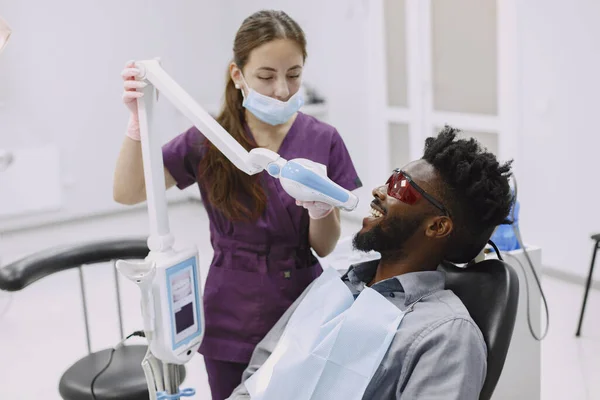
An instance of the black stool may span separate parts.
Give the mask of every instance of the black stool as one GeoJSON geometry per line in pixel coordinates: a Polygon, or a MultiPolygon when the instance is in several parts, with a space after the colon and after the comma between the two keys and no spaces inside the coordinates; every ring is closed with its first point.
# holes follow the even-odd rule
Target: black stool
{"type": "MultiPolygon", "coordinates": [[[[115,351],[109,366],[94,384],[94,395],[97,400],[148,400],[149,396],[147,384],[141,363],[146,353],[147,345],[126,345],[115,351]]],[[[69,368],[63,375],[59,383],[59,393],[64,400],[92,400],[91,387],[92,380],[107,364],[110,358],[111,349],[106,349],[97,352],[93,352],[82,358],[69,368]]],[[[179,371],[181,380],[185,379],[185,368],[182,364],[179,371]]]]}
{"type": "MultiPolygon", "coordinates": [[[[107,365],[110,358],[111,348],[92,353],[90,337],[86,297],[82,270],[82,266],[122,259],[144,259],[149,251],[145,239],[124,239],[120,240],[104,240],[49,249],[36,253],[0,268],[0,290],[9,291],[19,291],[38,280],[55,273],[74,268],[78,269],[87,343],[88,354],[80,359],[63,374],[59,383],[59,392],[63,400],[92,400],[91,383],[95,376],[107,365]]],[[[94,394],[97,400],[147,400],[149,396],[146,380],[141,363],[148,347],[144,345],[126,345],[115,351],[109,367],[99,376],[94,385],[94,394]]],[[[124,338],[119,283],[117,272],[113,265],[114,277],[120,335],[124,338]]],[[[178,372],[182,383],[187,373],[183,364],[178,372]]]]}
{"type": "Polygon", "coordinates": [[[576,338],[580,336],[581,330],[584,314],[589,292],[591,286],[592,278],[596,256],[597,252],[600,247],[600,234],[596,234],[591,236],[591,237],[594,242],[593,253],[589,273],[587,279],[586,287],[582,307],[580,317],[576,334],[576,338]]]}

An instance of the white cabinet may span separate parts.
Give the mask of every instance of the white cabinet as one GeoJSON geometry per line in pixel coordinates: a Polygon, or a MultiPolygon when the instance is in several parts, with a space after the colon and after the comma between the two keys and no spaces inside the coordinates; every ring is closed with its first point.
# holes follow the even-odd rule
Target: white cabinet
{"type": "MultiPolygon", "coordinates": [[[[522,250],[514,250],[503,256],[504,260],[514,268],[519,277],[519,303],[515,325],[510,346],[501,376],[493,395],[492,400],[511,400],[518,399],[539,400],[541,396],[541,342],[535,340],[530,331],[528,319],[528,307],[532,327],[537,337],[542,335],[541,313],[542,307],[540,292],[536,285],[534,276],[522,250]],[[527,291],[527,284],[529,284],[529,298],[527,291]],[[524,272],[519,263],[525,268],[524,272]]],[[[542,252],[539,247],[527,246],[528,253],[537,274],[541,279],[541,266],[542,252]]]]}

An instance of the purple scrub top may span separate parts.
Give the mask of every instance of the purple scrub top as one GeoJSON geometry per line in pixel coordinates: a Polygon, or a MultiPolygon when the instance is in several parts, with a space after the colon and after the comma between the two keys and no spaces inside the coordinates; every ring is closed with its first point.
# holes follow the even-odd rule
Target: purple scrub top
{"type": "MultiPolygon", "coordinates": [[[[261,177],[267,198],[266,210],[256,222],[232,222],[208,203],[207,188],[200,182],[199,187],[210,223],[211,241],[214,251],[204,291],[204,304],[206,331],[200,351],[205,357],[231,362],[248,363],[256,345],[309,284],[321,274],[322,268],[312,253],[309,243],[309,219],[307,210],[295,204],[295,200],[284,191],[279,181],[263,170],[261,177]]],[[[299,113],[277,152],[285,159],[304,158],[326,165],[329,178],[348,190],[353,190],[362,186],[343,140],[335,128],[303,113],[299,113]]],[[[198,182],[197,175],[198,165],[205,150],[204,144],[206,140],[197,128],[193,127],[163,146],[164,164],[176,181],[179,188],[183,189],[198,182]]]]}

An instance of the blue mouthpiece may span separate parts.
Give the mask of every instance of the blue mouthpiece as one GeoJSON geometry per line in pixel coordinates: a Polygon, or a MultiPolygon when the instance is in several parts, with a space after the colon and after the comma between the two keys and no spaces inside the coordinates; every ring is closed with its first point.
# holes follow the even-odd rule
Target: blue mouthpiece
{"type": "Polygon", "coordinates": [[[293,161],[288,161],[281,171],[281,177],[297,182],[307,187],[325,195],[342,203],[346,203],[349,199],[350,196],[348,192],[334,183],[329,179],[320,175],[298,163],[293,161]]]}
{"type": "Polygon", "coordinates": [[[178,393],[170,395],[165,392],[166,391],[158,392],[157,395],[157,400],[178,400],[182,397],[190,397],[195,395],[195,390],[191,388],[187,388],[182,390],[178,393]]]}

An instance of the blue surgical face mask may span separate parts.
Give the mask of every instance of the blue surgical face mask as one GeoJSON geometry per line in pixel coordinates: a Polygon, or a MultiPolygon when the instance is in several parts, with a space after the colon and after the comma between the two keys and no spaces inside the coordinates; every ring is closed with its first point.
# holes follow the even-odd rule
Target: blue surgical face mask
{"type": "Polygon", "coordinates": [[[242,105],[258,119],[266,123],[274,126],[286,123],[304,104],[303,94],[300,90],[288,99],[288,101],[284,102],[268,96],[263,95],[250,88],[247,84],[243,76],[241,76],[248,92],[247,96],[242,89],[242,94],[244,98],[242,105]]]}

